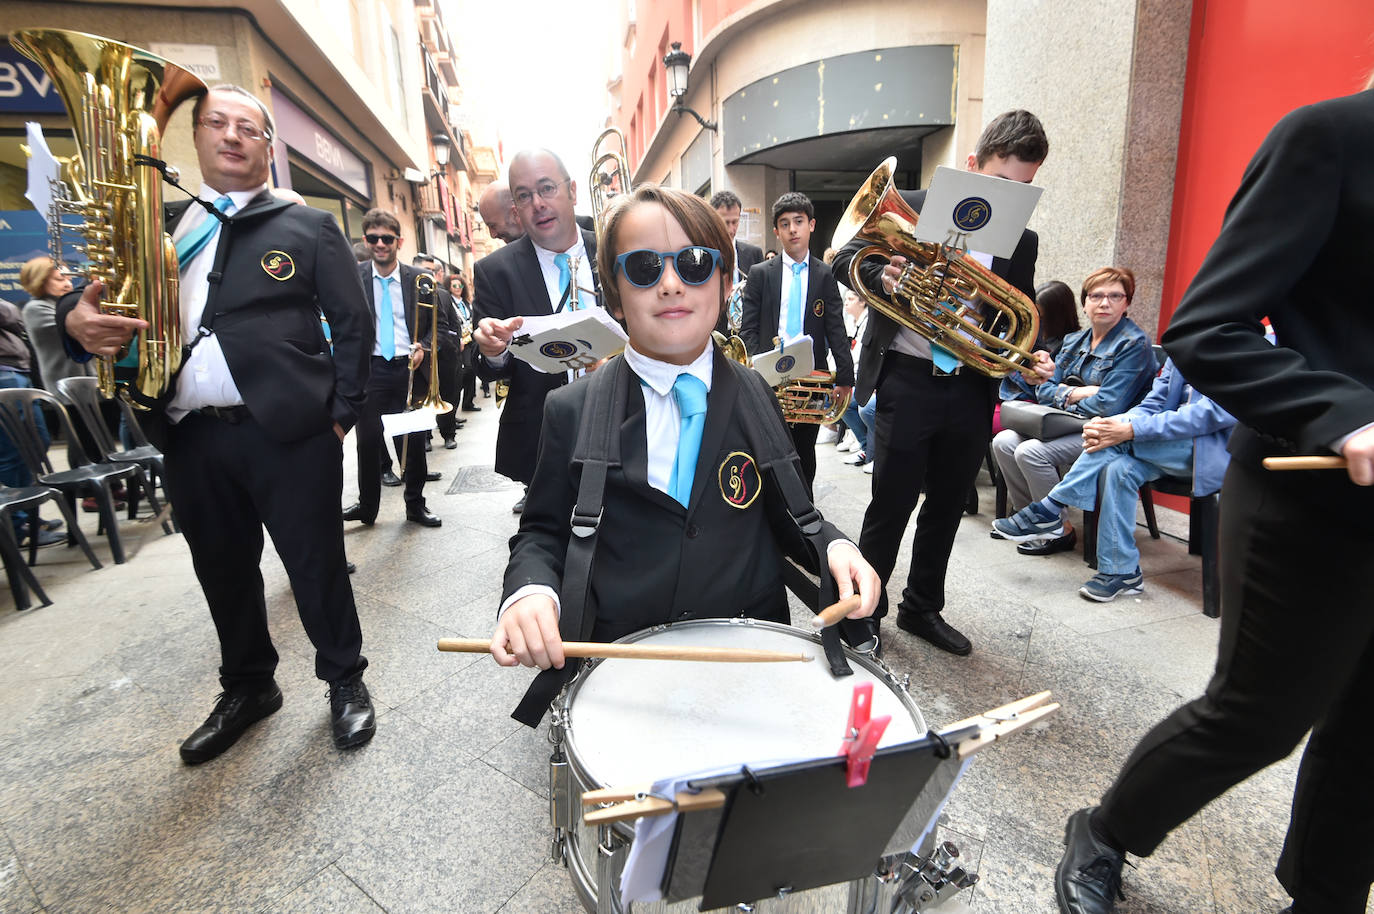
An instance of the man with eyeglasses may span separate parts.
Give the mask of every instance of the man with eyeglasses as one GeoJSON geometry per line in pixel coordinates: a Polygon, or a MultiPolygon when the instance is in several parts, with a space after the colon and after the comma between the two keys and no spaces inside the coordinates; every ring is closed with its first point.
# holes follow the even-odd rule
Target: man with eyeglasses
{"type": "MultiPolygon", "coordinates": [[[[364,239],[372,253],[372,261],[357,268],[376,322],[376,342],[371,354],[371,370],[364,407],[357,427],[357,465],[358,501],[343,511],[343,519],[373,526],[379,509],[385,447],[382,416],[406,411],[408,392],[412,402],[423,398],[428,389],[428,372],[424,367],[433,320],[439,319],[441,333],[446,323],[434,308],[416,308],[416,279],[422,272],[398,262],[398,252],[403,245],[398,218],[390,212],[376,207],[363,215],[364,239]]],[[[393,438],[397,454],[406,454],[403,472],[406,521],[425,527],[440,527],[443,521],[428,510],[422,489],[429,474],[424,445],[426,434],[418,432],[393,438]]]]}
{"type": "MultiPolygon", "coordinates": [[[[566,374],[544,374],[510,355],[507,348],[523,323],[523,315],[544,315],[596,305],[598,289],[593,263],[596,253],[595,234],[579,227],[573,213],[577,187],[559,158],[548,149],[520,151],[508,167],[508,182],[525,236],[478,261],[474,269],[474,340],[480,349],[476,364],[478,376],[489,381],[508,380],[509,392],[500,420],[496,449],[495,471],[527,486],[534,474],[545,396],[568,381],[566,374]]],[[[523,510],[524,497],[512,508],[516,514],[523,510]]]]}
{"type": "MultiPolygon", "coordinates": [[[[196,103],[193,136],[203,181],[198,204],[172,203],[167,226],[179,253],[182,338],[186,354],[181,371],[143,420],[165,450],[168,487],[220,640],[222,691],[210,716],[180,747],[186,764],[206,762],[228,749],[250,725],[280,708],[283,695],[273,679],[278,657],[270,638],[260,561],[266,526],[288,575],[302,623],[315,648],[315,675],[329,683],[333,743],[342,750],[363,744],[374,735],[375,716],[362,674],[368,663],[361,653],[362,636],[346,568],[339,505],[342,486],[342,440],[362,409],[374,331],[349,245],[330,214],[275,197],[269,190],[272,120],[265,106],[245,88],[219,85],[196,103]],[[332,355],[321,328],[321,311],[332,329],[332,355]]],[[[56,317],[70,355],[79,360],[113,354],[147,323],[98,311],[102,282],[63,298],[56,317]]]]}

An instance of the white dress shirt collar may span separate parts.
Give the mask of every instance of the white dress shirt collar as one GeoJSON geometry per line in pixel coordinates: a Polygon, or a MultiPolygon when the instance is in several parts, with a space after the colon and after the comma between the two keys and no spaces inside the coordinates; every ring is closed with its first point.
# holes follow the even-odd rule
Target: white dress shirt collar
{"type": "Polygon", "coordinates": [[[714,347],[708,342],[703,351],[693,362],[685,366],[667,363],[649,357],[640,353],[627,343],[624,353],[628,365],[642,381],[661,397],[668,397],[679,374],[687,372],[701,380],[709,392],[712,382],[714,347]]]}

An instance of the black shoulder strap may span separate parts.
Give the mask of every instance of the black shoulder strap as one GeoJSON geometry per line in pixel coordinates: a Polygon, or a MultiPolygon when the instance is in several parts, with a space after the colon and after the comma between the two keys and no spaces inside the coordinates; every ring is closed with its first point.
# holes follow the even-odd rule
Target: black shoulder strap
{"type": "MultiPolygon", "coordinates": [[[[837,588],[829,569],[827,558],[827,544],[822,535],[822,519],[805,486],[794,444],[778,414],[776,398],[755,371],[727,359],[725,363],[737,373],[742,392],[739,401],[745,412],[744,426],[756,451],[760,468],[771,475],[780,489],[788,513],[816,554],[821,586],[814,589],[805,575],[786,576],[789,588],[816,613],[837,600],[837,588]]],[[[822,642],[833,677],[852,675],[841,644],[839,626],[831,626],[822,631],[822,642]]]]}
{"type": "MultiPolygon", "coordinates": [[[[595,614],[588,611],[588,598],[592,576],[598,530],[603,514],[605,486],[608,468],[620,465],[620,429],[627,411],[627,366],[623,357],[613,358],[589,377],[578,439],[573,454],[573,463],[581,469],[578,495],[570,518],[571,532],[566,551],[560,597],[560,635],[564,641],[584,641],[590,638],[595,622],[595,614]]],[[[557,694],[579,669],[580,661],[569,658],[562,669],[543,670],[536,676],[511,717],[531,727],[537,726],[557,694]]]]}

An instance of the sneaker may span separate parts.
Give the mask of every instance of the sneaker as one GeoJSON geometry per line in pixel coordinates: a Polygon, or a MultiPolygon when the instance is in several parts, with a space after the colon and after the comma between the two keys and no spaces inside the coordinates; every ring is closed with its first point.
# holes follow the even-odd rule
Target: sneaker
{"type": "Polygon", "coordinates": [[[1138,568],[1130,574],[1117,574],[1099,573],[1095,575],[1080,588],[1079,592],[1084,598],[1099,602],[1110,602],[1120,595],[1135,595],[1143,592],[1143,575],[1138,568]]]}
{"type": "Polygon", "coordinates": [[[1001,534],[1004,539],[1013,542],[1020,543],[1038,539],[1055,538],[1062,536],[1065,532],[1063,523],[1058,513],[1050,513],[1037,502],[1034,502],[1007,518],[1001,518],[993,521],[993,529],[1001,534]]]}
{"type": "Polygon", "coordinates": [[[856,466],[865,464],[869,461],[866,455],[862,450],[857,450],[843,460],[842,462],[847,465],[854,465],[856,466]]]}
{"type": "Polygon", "coordinates": [[[844,453],[851,453],[860,450],[861,446],[858,441],[852,430],[847,430],[845,435],[837,445],[837,451],[844,453]]]}
{"type": "Polygon", "coordinates": [[[824,444],[834,443],[840,440],[840,436],[837,430],[830,427],[823,427],[818,434],[817,441],[817,445],[824,444]]]}
{"type": "Polygon", "coordinates": [[[863,468],[863,472],[868,475],[873,475],[875,466],[875,461],[870,460],[865,464],[863,468]]]}

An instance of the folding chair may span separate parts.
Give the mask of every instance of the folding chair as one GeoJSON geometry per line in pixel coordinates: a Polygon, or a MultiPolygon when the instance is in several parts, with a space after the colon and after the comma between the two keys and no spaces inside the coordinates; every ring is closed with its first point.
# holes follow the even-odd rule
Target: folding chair
{"type": "Polygon", "coordinates": [[[41,529],[36,508],[43,503],[52,499],[63,514],[68,530],[68,547],[79,544],[95,570],[102,567],[77,523],[75,513],[63,498],[59,490],[48,486],[0,487],[0,554],[3,558],[11,592],[17,609],[27,609],[30,605],[27,591],[31,591],[39,597],[42,606],[46,606],[52,603],[28,568],[37,562],[38,538],[34,531],[41,529]],[[29,560],[25,564],[15,536],[12,515],[15,510],[30,511],[30,537],[29,560]]]}

